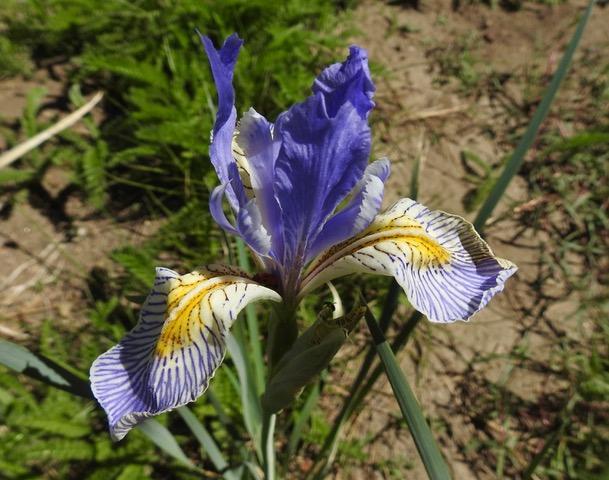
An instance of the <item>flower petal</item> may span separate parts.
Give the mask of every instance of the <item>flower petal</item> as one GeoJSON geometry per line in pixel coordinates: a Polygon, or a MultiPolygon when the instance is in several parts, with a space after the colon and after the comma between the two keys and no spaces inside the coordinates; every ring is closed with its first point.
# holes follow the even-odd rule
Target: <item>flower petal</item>
{"type": "Polygon", "coordinates": [[[279,259],[283,254],[281,228],[281,209],[274,193],[274,177],[275,163],[279,151],[280,143],[273,138],[273,125],[252,108],[244,114],[239,124],[235,151],[244,153],[241,159],[247,166],[243,169],[247,170],[256,201],[262,217],[262,223],[271,236],[273,244],[273,257],[279,259]]]}
{"type": "Polygon", "coordinates": [[[237,268],[214,265],[183,276],[164,268],[157,268],[155,283],[141,311],[138,324],[121,342],[96,359],[91,368],[90,375],[93,393],[108,415],[111,436],[115,441],[123,438],[130,429],[147,418],[193,401],[204,392],[225,354],[225,337],[240,311],[250,302],[265,299],[276,301],[282,300],[277,293],[256,283],[237,268]]]}
{"type": "Polygon", "coordinates": [[[240,235],[249,246],[258,254],[264,256],[268,255],[271,247],[271,238],[267,231],[262,223],[262,218],[258,206],[253,198],[239,210],[237,217],[237,224],[240,235]]]}
{"type": "Polygon", "coordinates": [[[212,134],[212,140],[210,148],[210,157],[221,183],[228,184],[227,196],[231,205],[235,210],[247,200],[239,174],[238,167],[232,155],[232,143],[236,122],[235,95],[232,83],[234,69],[239,51],[243,41],[235,34],[228,37],[220,50],[216,49],[210,39],[199,34],[206,51],[218,93],[218,108],[212,134]]]}
{"type": "Polygon", "coordinates": [[[367,228],[377,215],[381,207],[384,194],[384,183],[390,174],[390,163],[388,159],[381,159],[370,164],[366,169],[363,177],[355,187],[351,201],[341,210],[330,218],[324,225],[322,230],[311,247],[307,260],[313,258],[322,251],[357,234],[367,228]]]}
{"type": "Polygon", "coordinates": [[[228,185],[228,183],[215,187],[210,196],[209,203],[210,212],[215,222],[228,233],[239,236],[239,232],[230,222],[225,215],[223,207],[223,201],[228,185]]]}
{"type": "Polygon", "coordinates": [[[350,101],[362,117],[366,117],[374,105],[372,99],[375,89],[370,74],[367,61],[368,59],[366,50],[356,46],[351,46],[349,58],[343,63],[334,64],[324,70],[316,79],[312,87],[313,93],[321,92],[326,98],[326,106],[330,116],[334,116],[344,102],[350,101]]]}
{"type": "Polygon", "coordinates": [[[319,232],[324,222],[361,178],[367,163],[370,149],[370,131],[367,121],[367,114],[373,104],[370,99],[372,92],[367,67],[367,58],[363,50],[353,47],[347,61],[339,67],[334,66],[322,73],[312,89],[316,92],[302,103],[295,105],[279,116],[275,124],[274,135],[282,144],[275,166],[275,194],[282,209],[285,255],[283,263],[294,268],[303,263],[310,245],[319,232]]]}
{"type": "Polygon", "coordinates": [[[265,227],[262,223],[262,218],[257,204],[254,199],[251,199],[237,211],[237,222],[236,227],[232,225],[225,215],[223,207],[223,200],[227,187],[227,183],[214,188],[210,197],[209,204],[211,214],[216,223],[228,233],[241,237],[250,248],[257,254],[263,257],[268,256],[271,246],[271,239],[265,227]]]}
{"type": "Polygon", "coordinates": [[[502,290],[505,282],[518,269],[511,262],[495,257],[488,246],[475,231],[472,225],[460,217],[439,211],[432,211],[410,199],[402,199],[386,212],[378,216],[365,231],[353,238],[329,249],[310,265],[303,281],[303,295],[331,279],[355,272],[375,273],[394,276],[405,291],[411,304],[434,322],[449,322],[468,319],[486,305],[494,295],[502,290]]]}

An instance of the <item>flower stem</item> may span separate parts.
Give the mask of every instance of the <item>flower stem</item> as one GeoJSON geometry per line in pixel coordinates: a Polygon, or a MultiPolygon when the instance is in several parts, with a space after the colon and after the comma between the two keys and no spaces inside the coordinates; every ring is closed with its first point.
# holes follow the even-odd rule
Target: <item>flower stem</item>
{"type": "Polygon", "coordinates": [[[274,431],[275,429],[276,415],[268,412],[264,409],[263,417],[262,444],[263,448],[264,468],[265,480],[275,480],[275,475],[276,471],[275,466],[274,431]]]}
{"type": "MultiPolygon", "coordinates": [[[[267,386],[274,373],[274,368],[282,357],[291,347],[295,341],[298,335],[298,328],[295,315],[296,305],[288,302],[273,306],[271,314],[267,344],[267,359],[268,369],[267,386]]],[[[276,468],[274,441],[274,435],[276,415],[268,411],[263,407],[262,441],[263,461],[264,466],[265,480],[275,480],[276,468]]]]}
{"type": "Polygon", "coordinates": [[[273,368],[291,347],[295,341],[298,335],[298,328],[295,313],[296,307],[285,303],[273,305],[269,327],[267,350],[269,378],[273,376],[273,368]]]}

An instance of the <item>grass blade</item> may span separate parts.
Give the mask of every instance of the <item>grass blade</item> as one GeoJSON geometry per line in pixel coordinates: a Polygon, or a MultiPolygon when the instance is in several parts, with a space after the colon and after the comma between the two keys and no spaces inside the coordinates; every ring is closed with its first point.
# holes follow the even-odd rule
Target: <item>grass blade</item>
{"type": "Polygon", "coordinates": [[[276,460],[274,442],[274,435],[276,419],[276,415],[266,411],[264,413],[262,441],[264,452],[264,459],[263,463],[264,467],[264,476],[265,480],[275,480],[276,476],[276,460]]]}
{"type": "Polygon", "coordinates": [[[233,334],[227,337],[227,348],[236,367],[243,410],[243,416],[246,427],[254,443],[258,457],[262,462],[262,447],[260,444],[261,437],[262,413],[259,399],[254,390],[254,386],[250,379],[248,367],[242,346],[233,334]]]}
{"type": "MultiPolygon", "coordinates": [[[[569,68],[574,53],[578,45],[596,0],[590,0],[588,5],[564,54],[557,70],[548,88],[525,133],[482,206],[474,222],[476,229],[482,233],[484,225],[492,213],[502,195],[522,164],[526,151],[530,148],[540,126],[547,114],[556,93],[569,68]]],[[[331,431],[321,449],[321,453],[330,451],[338,440],[341,427],[358,407],[381,374],[383,369],[380,365],[375,368],[365,384],[361,386],[373,363],[370,351],[362,365],[351,390],[351,394],[346,400],[339,414],[335,420],[331,431]]],[[[422,317],[418,312],[414,312],[403,329],[399,331],[392,345],[393,350],[399,351],[407,341],[410,335],[422,317]]],[[[393,314],[397,305],[395,293],[398,284],[392,280],[384,307],[381,324],[381,329],[385,329],[393,314]]],[[[416,199],[418,192],[418,177],[420,169],[419,160],[413,168],[413,175],[411,185],[411,198],[416,199]]],[[[322,473],[330,463],[325,460],[325,465],[321,468],[322,473]]]]}
{"type": "MultiPolygon", "coordinates": [[[[374,362],[376,352],[373,345],[368,350],[350,390],[350,395],[346,398],[340,411],[333,423],[330,433],[326,436],[320,452],[319,458],[323,459],[321,464],[314,471],[319,471],[322,477],[332,463],[333,455],[325,455],[326,452],[335,452],[343,425],[362,402],[372,385],[363,390],[361,388],[374,362]]],[[[394,313],[397,308],[399,299],[402,289],[394,278],[392,278],[384,301],[380,322],[382,332],[386,332],[390,325],[394,313]]],[[[412,170],[410,185],[410,199],[417,200],[419,191],[419,180],[422,161],[422,154],[416,157],[412,170]]]]}
{"type": "Polygon", "coordinates": [[[225,459],[213,438],[202,423],[201,423],[188,407],[179,407],[177,411],[198,441],[202,448],[206,453],[213,464],[218,471],[223,473],[224,478],[228,480],[239,480],[240,477],[234,472],[228,471],[229,464],[225,459]]]}
{"type": "Polygon", "coordinates": [[[137,426],[138,429],[163,451],[178,461],[189,467],[189,468],[196,469],[195,465],[191,461],[184,453],[172,434],[171,434],[167,428],[162,425],[157,421],[153,419],[148,419],[137,426]]]}
{"type": "Polygon", "coordinates": [[[451,479],[449,471],[424,417],[420,407],[403,373],[372,312],[367,308],[365,317],[369,329],[373,337],[374,342],[397,401],[415,442],[416,446],[430,479],[435,480],[451,479]]]}
{"type": "Polygon", "coordinates": [[[590,0],[586,9],[580,20],[576,29],[562,57],[559,65],[532,119],[500,176],[492,188],[488,196],[482,205],[474,222],[474,226],[480,233],[483,229],[485,224],[503,195],[507,187],[522,165],[526,153],[532,145],[539,129],[546,117],[560,85],[568,72],[574,53],[580,41],[596,0],[590,0]]]}
{"type": "MultiPolygon", "coordinates": [[[[246,318],[253,373],[255,380],[256,391],[259,395],[263,392],[265,380],[265,366],[261,343],[258,318],[256,313],[255,306],[250,304],[246,308],[245,314],[246,318]]],[[[247,272],[251,271],[250,264],[244,243],[241,239],[237,239],[236,242],[239,266],[247,272]]]]}
{"type": "MultiPolygon", "coordinates": [[[[88,399],[94,399],[88,382],[70,372],[53,361],[41,355],[35,354],[24,347],[5,340],[0,340],[0,364],[25,375],[72,394],[88,399]]],[[[149,419],[136,427],[156,445],[169,455],[190,468],[196,469],[195,465],[188,459],[173,436],[167,429],[154,419],[149,419]]]]}
{"type": "Polygon", "coordinates": [[[24,347],[9,341],[4,340],[0,340],[0,364],[4,365],[10,369],[68,392],[75,395],[90,399],[94,398],[93,397],[90,387],[87,381],[70,372],[53,361],[41,355],[36,354],[24,347]]]}

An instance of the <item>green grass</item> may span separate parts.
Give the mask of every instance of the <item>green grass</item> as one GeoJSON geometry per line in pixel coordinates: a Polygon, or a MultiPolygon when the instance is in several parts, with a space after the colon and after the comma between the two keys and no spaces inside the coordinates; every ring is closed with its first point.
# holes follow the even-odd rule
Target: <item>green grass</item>
{"type": "Polygon", "coordinates": [[[433,60],[437,73],[436,83],[440,86],[448,84],[451,79],[456,79],[459,83],[459,91],[472,93],[481,82],[484,77],[483,66],[481,60],[477,58],[476,51],[478,44],[480,41],[477,32],[470,32],[459,36],[454,41],[447,45],[444,43],[433,47],[429,50],[429,54],[433,60]]]}
{"type": "Polygon", "coordinates": [[[216,99],[206,58],[195,32],[196,27],[218,42],[236,30],[246,41],[235,74],[238,112],[253,106],[271,118],[305,94],[311,82],[311,73],[324,66],[340,44],[337,36],[329,33],[338,26],[338,6],[328,0],[306,2],[291,0],[278,5],[264,1],[201,2],[193,0],[169,2],[142,0],[131,2],[116,0],[100,3],[91,0],[34,2],[20,2],[9,0],[0,6],[0,25],[4,25],[2,51],[17,63],[17,52],[28,52],[32,62],[62,69],[67,87],[78,84],[84,93],[102,88],[106,93],[104,119],[98,127],[88,124],[93,143],[75,135],[64,134],[64,144],[52,150],[52,158],[41,158],[41,153],[33,152],[24,161],[40,172],[51,162],[59,162],[76,172],[75,183],[84,188],[94,206],[119,208],[137,202],[146,213],[155,212],[161,204],[170,209],[183,205],[193,198],[202,199],[207,193],[206,181],[212,181],[207,152],[216,99]]]}
{"type": "MultiPolygon", "coordinates": [[[[465,446],[465,457],[474,468],[493,464],[495,478],[570,478],[593,479],[608,478],[609,466],[605,456],[609,448],[609,348],[607,252],[609,248],[608,198],[609,192],[609,65],[595,48],[589,48],[577,62],[535,145],[535,150],[523,164],[520,175],[527,188],[528,199],[515,209],[522,228],[514,233],[514,242],[528,229],[546,240],[537,279],[531,286],[541,305],[551,305],[554,300],[543,289],[548,279],[560,287],[559,300],[571,295],[573,306],[563,308],[561,321],[553,320],[546,329],[543,309],[535,309],[526,320],[534,325],[524,329],[523,337],[508,355],[500,356],[503,375],[493,383],[475,372],[497,357],[493,356],[475,359],[470,366],[471,374],[459,385],[458,396],[464,404],[458,412],[466,416],[477,431],[470,444],[465,446]],[[546,392],[533,400],[520,397],[509,385],[511,379],[526,376],[528,371],[550,379],[546,392]],[[544,335],[549,341],[548,353],[543,354],[528,345],[531,331],[544,335]]],[[[462,152],[462,159],[468,173],[466,180],[474,186],[464,203],[467,208],[475,208],[486,195],[484,191],[496,172],[488,161],[471,152],[462,152]]],[[[522,115],[528,115],[527,91],[535,91],[534,100],[540,96],[539,75],[535,78],[529,76],[522,87],[525,93],[522,115]]],[[[446,72],[460,81],[462,57],[456,55],[446,72]]]]}
{"type": "Polygon", "coordinates": [[[535,228],[549,232],[554,246],[548,266],[552,274],[559,274],[575,285],[585,289],[592,283],[609,284],[606,253],[609,249],[609,217],[608,213],[609,183],[609,126],[597,125],[590,129],[581,131],[567,138],[547,136],[546,153],[540,161],[530,163],[526,168],[525,174],[530,186],[532,201],[531,209],[523,214],[524,221],[535,228]]]}
{"type": "MultiPolygon", "coordinates": [[[[208,216],[207,193],[216,181],[208,156],[209,134],[215,114],[216,95],[207,60],[195,31],[196,27],[217,43],[236,30],[245,41],[234,78],[239,113],[253,106],[271,119],[308,93],[313,75],[347,50],[338,33],[345,28],[345,3],[329,0],[270,2],[260,0],[198,1],[51,0],[46,2],[8,0],[0,5],[0,78],[28,74],[44,66],[59,74],[64,90],[57,98],[50,98],[42,88],[28,93],[27,106],[19,120],[0,122],[0,130],[10,147],[50,125],[51,121],[41,121],[40,113],[50,99],[65,111],[79,107],[92,92],[100,89],[106,92],[99,120],[84,119],[81,133],[65,132],[0,173],[4,214],[33,193],[43,194],[56,210],[62,212],[69,197],[78,195],[102,217],[161,219],[159,231],[137,249],[127,245],[112,252],[113,268],[89,271],[87,288],[89,324],[60,328],[46,321],[28,346],[85,373],[96,356],[117,342],[136,322],[133,305],[146,295],[157,263],[181,270],[190,270],[202,264],[237,254],[208,216]],[[50,167],[59,167],[70,173],[69,184],[55,197],[44,191],[42,180],[50,167]]],[[[90,401],[81,400],[15,376],[0,368],[0,468],[3,478],[95,479],[198,478],[194,473],[159,453],[140,432],[132,432],[127,440],[115,446],[110,440],[103,413],[90,401]]],[[[241,416],[240,400],[230,368],[220,369],[205,400],[192,407],[230,464],[239,464],[253,452],[241,416]]],[[[178,415],[162,416],[161,421],[169,426],[187,455],[203,468],[215,470],[178,415]]],[[[70,219],[65,217],[65,228],[69,237],[70,219]]]]}

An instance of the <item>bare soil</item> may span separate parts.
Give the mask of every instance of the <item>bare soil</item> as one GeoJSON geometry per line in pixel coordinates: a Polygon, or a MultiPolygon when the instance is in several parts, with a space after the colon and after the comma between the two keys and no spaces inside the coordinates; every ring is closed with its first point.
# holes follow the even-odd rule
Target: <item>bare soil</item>
{"type": "MultiPolygon", "coordinates": [[[[392,160],[392,174],[386,199],[387,205],[409,193],[414,162],[420,160],[419,201],[430,207],[456,213],[472,221],[476,213],[465,208],[466,200],[472,189],[470,166],[461,161],[461,151],[471,151],[498,169],[503,158],[513,150],[517,132],[522,132],[531,115],[523,107],[528,99],[538,100],[574,30],[574,25],[586,2],[570,2],[552,7],[525,2],[522,9],[512,12],[465,1],[456,11],[447,1],[430,0],[419,2],[363,2],[356,11],[355,22],[359,30],[352,41],[367,48],[372,62],[380,64],[387,75],[377,82],[377,98],[375,157],[386,156],[392,160]],[[481,81],[466,88],[455,77],[446,79],[437,63],[444,52],[458,57],[465,42],[481,81]],[[483,79],[491,77],[501,82],[501,91],[491,88],[483,79]]],[[[422,324],[412,342],[400,355],[401,362],[432,425],[456,479],[498,479],[501,444],[517,445],[514,465],[504,471],[505,478],[517,478],[542,444],[530,434],[550,425],[561,405],[552,404],[553,395],[566,386],[546,372],[521,367],[507,357],[522,348],[541,364],[548,361],[560,337],[576,329],[572,314],[578,307],[578,295],[568,292],[560,278],[549,278],[540,283],[549,238],[543,232],[527,230],[517,223],[518,213],[531,200],[523,179],[516,177],[486,230],[486,238],[497,255],[515,262],[520,269],[496,298],[470,322],[447,325],[422,324]],[[493,388],[498,383],[528,408],[517,411],[497,411],[493,388]]],[[[427,478],[407,429],[397,421],[400,413],[386,381],[382,380],[355,422],[347,428],[346,438],[366,440],[367,460],[351,470],[337,469],[333,479],[427,478]]],[[[582,41],[580,51],[609,46],[609,9],[597,9],[582,41]]],[[[553,114],[545,124],[559,125],[566,133],[574,127],[553,114]]],[[[357,362],[343,373],[345,386],[358,369],[357,362]]],[[[396,322],[407,318],[408,312],[404,307],[396,322]]],[[[534,162],[536,152],[533,148],[527,159],[534,162]]],[[[574,68],[571,76],[586,74],[574,68]]]]}
{"type": "MultiPolygon", "coordinates": [[[[377,76],[377,108],[374,118],[375,156],[391,158],[393,168],[385,204],[408,195],[414,160],[420,160],[419,200],[428,206],[473,219],[474,213],[465,209],[464,200],[472,193],[471,172],[461,159],[462,150],[474,152],[497,169],[530,116],[522,107],[542,92],[574,28],[575,21],[585,2],[575,0],[553,7],[526,2],[520,10],[511,12],[464,0],[456,11],[448,1],[388,2],[363,1],[354,13],[358,33],[348,39],[368,49],[371,61],[383,68],[384,76],[377,76]],[[454,76],[444,75],[438,65],[442,52],[457,56],[465,42],[475,59],[474,66],[482,80],[465,88],[454,76]],[[491,88],[488,77],[500,82],[501,90],[491,88]]],[[[495,253],[516,263],[520,272],[507,283],[505,291],[471,322],[448,325],[422,324],[408,348],[400,354],[401,362],[432,425],[455,477],[460,480],[496,478],[500,449],[491,446],[509,442],[522,442],[521,468],[540,445],[525,434],[549,423],[559,406],[539,401],[562,388],[551,375],[520,367],[505,359],[520,347],[546,361],[558,337],[571,329],[567,315],[578,307],[576,295],[565,296],[560,279],[550,279],[538,285],[548,239],[542,233],[525,230],[517,222],[518,212],[530,199],[523,180],[516,178],[486,231],[487,239],[495,253]],[[531,407],[518,412],[496,412],[493,408],[492,384],[505,384],[513,395],[531,407]]],[[[49,213],[47,199],[22,198],[0,222],[0,336],[22,340],[35,333],[41,319],[52,318],[69,326],[86,322],[90,293],[84,285],[92,268],[109,268],[106,254],[119,245],[140,243],[157,228],[149,222],[122,222],[91,215],[83,201],[72,196],[65,207],[71,219],[71,234],[49,213]]],[[[332,479],[427,479],[388,385],[381,379],[360,415],[346,429],[344,438],[364,440],[367,460],[335,470],[332,479]]],[[[14,119],[22,110],[27,89],[42,84],[55,96],[60,87],[43,72],[26,82],[12,80],[0,83],[0,116],[14,119]]],[[[582,49],[609,45],[609,9],[598,8],[585,35],[582,49]]],[[[324,399],[331,419],[359,365],[355,360],[341,372],[335,372],[337,384],[324,399]]],[[[65,171],[51,169],[42,183],[52,198],[66,185],[65,171]]],[[[402,306],[397,322],[408,317],[407,308],[402,306]]],[[[354,340],[356,346],[366,340],[364,330],[354,340]]],[[[561,122],[560,118],[552,116],[547,122],[561,122]]],[[[565,132],[574,126],[564,123],[565,132]]],[[[349,357],[348,349],[339,356],[349,357]]]]}

